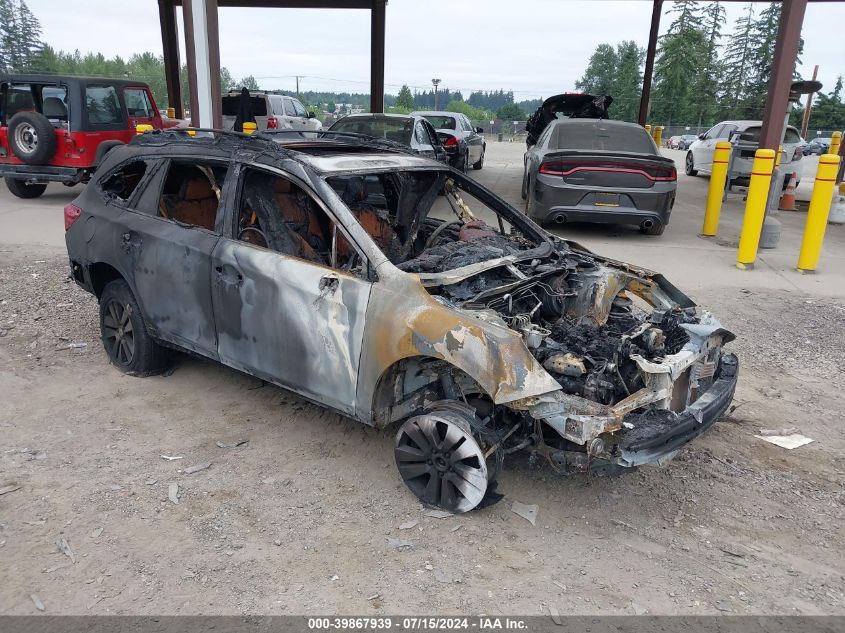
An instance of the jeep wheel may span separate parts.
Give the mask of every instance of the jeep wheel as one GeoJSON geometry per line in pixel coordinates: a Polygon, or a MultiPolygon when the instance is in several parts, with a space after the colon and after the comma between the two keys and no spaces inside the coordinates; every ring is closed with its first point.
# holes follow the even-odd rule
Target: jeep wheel
{"type": "Polygon", "coordinates": [[[145,376],[159,373],[168,367],[171,356],[171,352],[161,346],[152,339],[146,329],[138,304],[127,283],[122,278],[109,283],[104,289],[100,299],[100,320],[102,341],[111,363],[120,370],[131,375],[145,376]]]}
{"type": "Polygon", "coordinates": [[[24,199],[30,199],[39,197],[45,192],[47,185],[46,183],[27,184],[25,180],[17,179],[6,177],[4,180],[9,191],[16,197],[24,199]]]}
{"type": "Polygon", "coordinates": [[[473,436],[470,425],[458,412],[448,409],[437,409],[408,419],[401,426],[396,436],[394,452],[399,471],[406,485],[425,505],[456,513],[466,512],[476,507],[484,498],[488,484],[488,473],[484,454],[473,436]]]}
{"type": "Polygon", "coordinates": [[[47,163],[55,152],[57,143],[53,126],[45,116],[37,112],[19,112],[10,118],[8,129],[8,141],[14,154],[23,162],[30,165],[39,165],[47,163]]]}

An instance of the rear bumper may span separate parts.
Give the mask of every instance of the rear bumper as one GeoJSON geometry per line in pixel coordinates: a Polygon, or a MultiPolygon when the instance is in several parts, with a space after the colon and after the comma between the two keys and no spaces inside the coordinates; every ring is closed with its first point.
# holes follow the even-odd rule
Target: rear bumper
{"type": "Polygon", "coordinates": [[[654,187],[645,189],[626,189],[616,188],[596,189],[560,183],[558,179],[538,174],[533,180],[528,209],[528,215],[537,222],[544,224],[571,222],[588,222],[610,224],[629,224],[640,225],[646,220],[664,225],[668,224],[676,193],[676,183],[656,183],[654,187]],[[609,195],[618,196],[618,207],[596,203],[600,198],[609,195]]]}
{"type": "Polygon", "coordinates": [[[82,181],[87,170],[78,168],[29,165],[16,165],[0,164],[0,177],[13,178],[13,179],[24,180],[30,183],[60,182],[70,184],[76,184],[82,181]]]}

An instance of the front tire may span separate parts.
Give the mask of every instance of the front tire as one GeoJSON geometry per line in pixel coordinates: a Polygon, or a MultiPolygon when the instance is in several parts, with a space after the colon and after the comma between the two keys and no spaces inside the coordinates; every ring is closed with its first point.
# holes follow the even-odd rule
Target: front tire
{"type": "Polygon", "coordinates": [[[101,338],[111,364],[124,373],[136,376],[147,376],[160,373],[169,367],[172,353],[157,343],[149,334],[144,323],[139,305],[127,283],[119,278],[106,285],[100,298],[100,316],[101,338]]]}
{"type": "Polygon", "coordinates": [[[47,185],[46,183],[27,184],[25,180],[23,180],[6,177],[4,180],[9,191],[15,196],[22,199],[31,199],[39,197],[45,192],[47,185]]]}
{"type": "Polygon", "coordinates": [[[692,152],[688,151],[686,155],[685,164],[685,172],[687,176],[693,177],[698,175],[698,170],[695,169],[694,164],[694,160],[692,152]]]}
{"type": "Polygon", "coordinates": [[[456,513],[466,512],[478,506],[484,498],[488,487],[488,472],[484,453],[473,435],[472,428],[465,416],[451,408],[438,408],[408,419],[402,424],[396,435],[394,451],[397,466],[405,484],[425,505],[456,513]]]}

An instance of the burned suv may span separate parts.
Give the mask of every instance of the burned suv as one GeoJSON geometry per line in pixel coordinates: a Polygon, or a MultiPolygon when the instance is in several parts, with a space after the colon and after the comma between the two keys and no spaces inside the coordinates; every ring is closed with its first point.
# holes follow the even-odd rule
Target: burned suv
{"type": "Polygon", "coordinates": [[[561,473],[662,463],[715,422],[730,404],[737,380],[738,360],[722,348],[735,337],[660,275],[593,254],[577,244],[552,237],[496,195],[454,169],[371,141],[341,138],[282,140],[274,135],[211,134],[194,138],[171,131],[145,134],[111,151],[84,192],[65,209],[66,239],[73,279],[99,298],[102,339],[112,364],[130,374],[145,375],[165,370],[175,349],[201,355],[281,386],[365,424],[382,427],[396,423],[395,458],[403,481],[425,504],[456,512],[468,511],[493,496],[491,483],[508,455],[527,450],[561,473]]]}

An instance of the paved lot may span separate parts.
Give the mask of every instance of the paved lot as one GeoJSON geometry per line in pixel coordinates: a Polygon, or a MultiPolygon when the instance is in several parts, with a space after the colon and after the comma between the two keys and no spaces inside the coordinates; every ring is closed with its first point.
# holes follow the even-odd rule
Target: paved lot
{"type": "MultiPolygon", "coordinates": [[[[109,367],[98,342],[95,301],[64,280],[62,209],[76,191],[54,186],[39,201],[19,202],[0,187],[0,484],[21,487],[0,496],[0,614],[36,612],[30,594],[38,594],[49,614],[384,613],[548,614],[551,606],[561,613],[758,614],[845,614],[842,519],[845,443],[841,431],[845,366],[845,227],[829,227],[819,274],[805,277],[793,271],[804,213],[780,214],[786,230],[779,249],[763,252],[758,269],[748,273],[732,268],[743,203],[738,195],[726,203],[720,237],[710,241],[698,237],[707,179],[682,177],[671,223],[663,237],[642,236],[632,227],[565,226],[561,233],[607,255],[660,270],[735,331],[742,370],[734,411],[665,467],[644,469],[620,478],[557,477],[546,467],[514,459],[499,481],[504,500],[484,510],[445,519],[432,519],[404,488],[392,462],[392,433],[367,429],[236,372],[194,359],[183,358],[171,377],[128,378],[109,367]],[[816,441],[792,452],[754,437],[763,428],[796,427],[816,441]],[[541,506],[535,527],[509,510],[514,500],[541,506]],[[209,461],[211,468],[186,476],[182,468],[209,461]],[[167,499],[171,483],[179,485],[178,505],[167,499]],[[389,539],[404,539],[411,547],[394,550],[389,539]],[[250,440],[238,448],[217,447],[241,439],[250,440]],[[64,538],[72,558],[57,549],[64,538]]],[[[479,180],[518,204],[522,170],[522,145],[492,143],[479,180]]]]}

